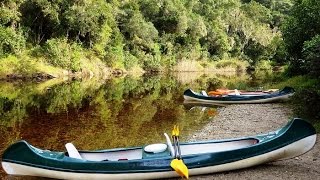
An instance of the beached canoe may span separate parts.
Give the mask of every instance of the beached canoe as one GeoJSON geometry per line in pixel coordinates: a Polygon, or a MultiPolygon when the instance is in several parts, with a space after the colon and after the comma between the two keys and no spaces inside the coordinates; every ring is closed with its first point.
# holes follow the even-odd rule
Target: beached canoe
{"type": "Polygon", "coordinates": [[[267,103],[271,102],[284,101],[289,99],[294,93],[295,92],[293,88],[289,87],[286,87],[281,90],[270,93],[258,93],[236,94],[232,94],[217,96],[213,96],[207,95],[207,93],[203,91],[201,92],[203,93],[197,93],[191,90],[192,89],[187,89],[184,93],[184,99],[190,101],[196,101],[208,103],[229,104],[251,103],[267,103]]]}
{"type": "MultiPolygon", "coordinates": [[[[58,152],[39,149],[29,144],[25,141],[19,141],[7,148],[2,157],[2,166],[6,173],[14,175],[23,175],[38,176],[61,179],[148,179],[178,177],[178,174],[170,167],[170,163],[173,159],[173,149],[170,140],[166,134],[167,143],[159,144],[152,144],[147,146],[93,151],[78,151],[68,143],[67,147],[68,151],[64,152],[58,152]]],[[[282,128],[265,134],[241,138],[200,142],[181,143],[180,146],[183,161],[189,170],[189,175],[198,175],[226,171],[245,168],[273,161],[296,157],[309,151],[314,145],[316,141],[316,132],[312,125],[303,120],[297,118],[292,120],[282,128]]]]}

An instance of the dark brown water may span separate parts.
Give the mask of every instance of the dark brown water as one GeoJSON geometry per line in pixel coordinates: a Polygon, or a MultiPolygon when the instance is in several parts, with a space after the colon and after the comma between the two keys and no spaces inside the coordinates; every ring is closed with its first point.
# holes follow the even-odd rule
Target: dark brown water
{"type": "MultiPolygon", "coordinates": [[[[209,90],[216,87],[243,88],[250,86],[258,86],[247,76],[236,76],[232,77],[203,75],[181,73],[167,76],[146,76],[137,78],[129,77],[116,78],[109,80],[89,80],[69,81],[53,80],[40,83],[0,82],[0,154],[13,142],[23,139],[35,146],[44,149],[65,151],[64,145],[69,142],[73,142],[78,149],[84,149],[88,150],[142,145],[154,143],[165,142],[164,132],[170,134],[174,125],[180,125],[182,141],[206,124],[217,113],[216,106],[205,107],[195,104],[183,104],[183,93],[185,89],[190,88],[197,90],[209,90]]],[[[26,179],[25,177],[21,178],[8,176],[1,169],[0,174],[1,179],[26,179]]]]}

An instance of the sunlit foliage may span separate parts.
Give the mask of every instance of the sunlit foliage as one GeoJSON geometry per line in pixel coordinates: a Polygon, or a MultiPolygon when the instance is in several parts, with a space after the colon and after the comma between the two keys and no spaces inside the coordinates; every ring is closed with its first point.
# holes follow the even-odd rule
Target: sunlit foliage
{"type": "MultiPolygon", "coordinates": [[[[290,0],[276,1],[272,0],[256,1],[224,0],[136,0],[132,1],[76,0],[67,1],[63,0],[54,1],[46,0],[6,0],[0,3],[0,32],[1,36],[0,51],[0,57],[9,54],[18,54],[26,49],[26,44],[29,49],[36,46],[34,55],[46,58],[51,65],[74,71],[81,70],[74,58],[67,58],[61,59],[61,63],[52,63],[53,58],[47,58],[46,53],[38,54],[39,46],[45,49],[51,48],[50,52],[63,46],[70,47],[79,44],[78,50],[72,50],[68,52],[72,57],[80,51],[87,51],[99,58],[108,66],[112,67],[129,69],[135,66],[139,66],[148,71],[160,71],[171,69],[176,63],[187,60],[196,60],[215,61],[221,59],[233,57],[247,60],[253,66],[260,60],[272,60],[273,56],[282,44],[280,40],[281,34],[278,29],[292,4],[290,0]],[[278,41],[272,41],[275,37],[278,41]]],[[[54,54],[64,54],[58,51],[54,54]]]]}

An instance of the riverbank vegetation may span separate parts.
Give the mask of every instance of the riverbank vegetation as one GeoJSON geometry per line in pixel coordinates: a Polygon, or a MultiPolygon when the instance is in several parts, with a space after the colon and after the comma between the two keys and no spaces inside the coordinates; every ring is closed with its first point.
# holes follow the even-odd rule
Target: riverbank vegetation
{"type": "MultiPolygon", "coordinates": [[[[214,66],[218,60],[230,61],[229,64],[236,64],[239,60],[246,61],[250,66],[254,66],[261,60],[274,60],[280,63],[283,47],[283,42],[279,28],[292,4],[291,0],[277,1],[250,1],[230,0],[226,1],[210,0],[206,1],[186,0],[181,1],[173,0],[156,1],[152,0],[120,1],[116,0],[110,1],[99,0],[61,1],[37,0],[6,0],[0,3],[0,58],[5,64],[7,56],[16,56],[20,63],[25,59],[29,59],[32,63],[39,62],[71,72],[90,71],[94,73],[104,71],[95,67],[106,67],[116,69],[129,70],[135,67],[139,67],[146,71],[168,71],[172,70],[183,71],[180,65],[191,60],[199,62],[199,68],[195,67],[194,71],[208,69],[208,65],[214,66]]],[[[2,74],[9,73],[5,69],[1,69],[2,74]]],[[[19,69],[15,69],[15,73],[23,73],[19,69]]]]}
{"type": "MultiPolygon", "coordinates": [[[[317,98],[320,94],[319,89],[320,63],[320,3],[316,0],[183,0],[136,0],[132,1],[110,0],[61,0],[57,1],[43,0],[5,0],[0,2],[0,78],[27,76],[32,77],[36,74],[48,74],[53,77],[70,75],[75,76],[104,76],[116,68],[121,73],[125,71],[154,72],[179,71],[242,71],[246,69],[255,70],[257,75],[265,73],[273,74],[271,68],[286,66],[285,72],[281,79],[294,78],[286,82],[294,81],[298,84],[293,84],[298,91],[297,96],[301,95],[308,98],[298,98],[301,100],[317,102],[317,98]],[[295,81],[299,76],[304,77],[303,82],[295,81]],[[307,86],[301,86],[307,82],[311,84],[307,86]],[[305,92],[306,89],[312,93],[305,92]]],[[[320,112],[319,108],[313,111],[320,112]]]]}

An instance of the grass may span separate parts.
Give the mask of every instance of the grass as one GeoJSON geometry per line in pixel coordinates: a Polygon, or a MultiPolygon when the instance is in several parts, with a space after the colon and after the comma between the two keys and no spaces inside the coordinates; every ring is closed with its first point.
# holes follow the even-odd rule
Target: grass
{"type": "Polygon", "coordinates": [[[5,58],[1,58],[0,61],[0,78],[6,78],[7,74],[11,74],[15,72],[15,66],[16,68],[19,64],[19,60],[16,58],[18,57],[12,56],[11,55],[5,58]]]}
{"type": "Polygon", "coordinates": [[[245,72],[246,69],[249,65],[249,63],[245,61],[243,61],[236,59],[224,59],[219,61],[218,61],[214,64],[216,68],[217,69],[228,70],[232,70],[236,72],[245,72]]]}
{"type": "Polygon", "coordinates": [[[250,65],[245,61],[243,61],[236,59],[222,59],[224,60],[215,61],[211,62],[205,61],[185,60],[180,62],[176,65],[174,66],[173,71],[178,72],[214,72],[218,74],[222,74],[230,72],[234,74],[234,73],[241,72],[245,72],[246,68],[250,65]]]}
{"type": "Polygon", "coordinates": [[[275,88],[281,88],[285,86],[289,86],[294,88],[297,91],[291,99],[290,104],[293,110],[295,116],[297,116],[309,120],[318,127],[317,129],[319,133],[320,113],[320,103],[319,105],[320,97],[320,80],[305,75],[303,76],[297,76],[290,78],[286,79],[282,82],[280,82],[274,85],[275,88]]]}
{"type": "Polygon", "coordinates": [[[38,73],[43,73],[51,75],[55,77],[61,76],[63,73],[63,69],[54,67],[42,62],[40,59],[35,59],[25,54],[18,57],[14,56],[11,55],[5,58],[0,59],[0,78],[4,79],[5,78],[10,75],[14,75],[26,77],[32,77],[33,74],[38,73]]]}
{"type": "Polygon", "coordinates": [[[173,71],[178,72],[196,72],[203,71],[204,69],[201,65],[199,61],[191,60],[186,60],[182,61],[178,63],[173,67],[173,71]]]}
{"type": "Polygon", "coordinates": [[[289,78],[281,82],[274,84],[274,88],[281,88],[287,86],[293,87],[297,91],[305,89],[315,88],[319,87],[319,80],[317,79],[312,78],[308,76],[294,76],[296,77],[289,78]]]}
{"type": "Polygon", "coordinates": [[[111,68],[109,68],[98,58],[94,56],[88,55],[88,53],[84,52],[84,55],[79,59],[80,69],[78,72],[72,74],[70,70],[59,67],[54,66],[48,63],[47,59],[43,57],[34,57],[30,55],[27,52],[18,56],[14,56],[10,55],[4,58],[0,58],[0,79],[5,79],[9,76],[15,76],[25,78],[30,78],[37,73],[50,75],[58,78],[70,76],[89,77],[95,76],[99,77],[103,77],[111,74],[111,68]]]}

